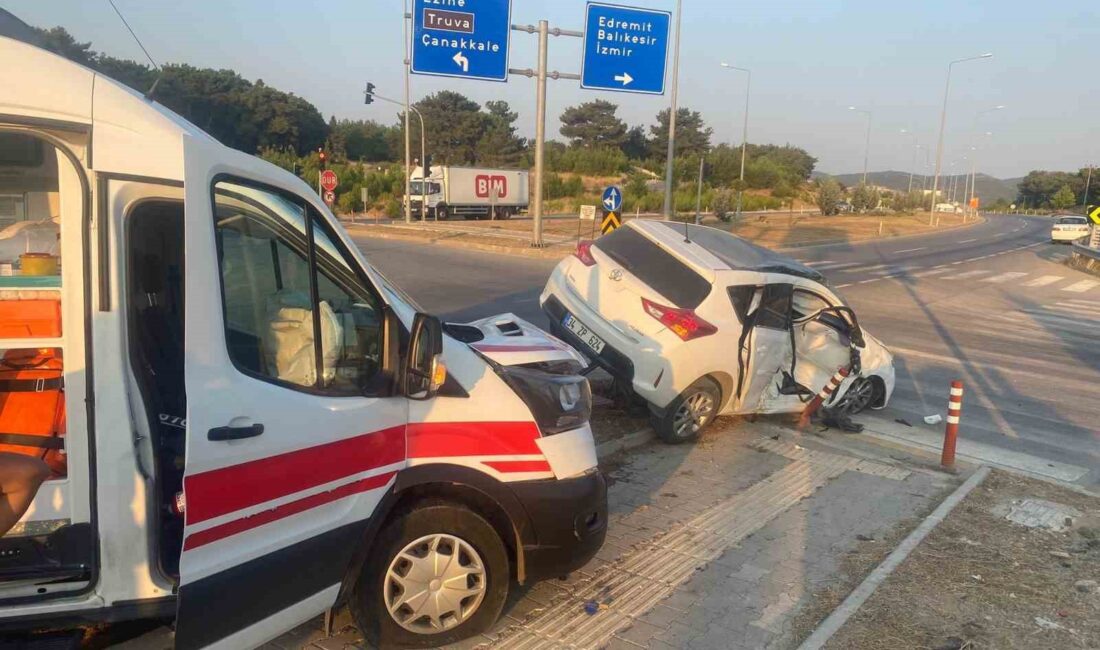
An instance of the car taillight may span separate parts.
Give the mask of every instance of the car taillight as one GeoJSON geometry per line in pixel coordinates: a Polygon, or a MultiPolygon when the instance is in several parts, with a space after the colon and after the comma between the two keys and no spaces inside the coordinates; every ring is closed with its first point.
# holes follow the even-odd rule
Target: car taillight
{"type": "Polygon", "coordinates": [[[581,241],[578,241],[574,255],[577,258],[586,266],[592,266],[596,264],[596,261],[591,253],[592,241],[585,240],[581,241]]]}
{"type": "Polygon", "coordinates": [[[666,326],[684,341],[690,340],[714,334],[718,331],[716,327],[697,316],[692,310],[663,306],[646,299],[642,298],[643,308],[651,316],[666,326]]]}

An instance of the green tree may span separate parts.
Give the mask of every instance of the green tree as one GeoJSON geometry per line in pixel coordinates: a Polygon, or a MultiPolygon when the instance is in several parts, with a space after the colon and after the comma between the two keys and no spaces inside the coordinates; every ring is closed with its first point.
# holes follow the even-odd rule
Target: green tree
{"type": "Polygon", "coordinates": [[[1062,210],[1070,207],[1076,204],[1076,194],[1068,184],[1061,187],[1051,198],[1051,203],[1054,208],[1058,210],[1062,210]]]}
{"type": "MultiPolygon", "coordinates": [[[[675,157],[704,155],[710,148],[710,139],[713,133],[713,129],[707,126],[701,114],[697,111],[693,111],[687,108],[679,108],[677,112],[677,119],[675,141],[675,157]]],[[[670,110],[666,109],[658,114],[656,124],[649,127],[652,137],[649,143],[652,158],[663,160],[667,154],[670,110]]]]}
{"type": "Polygon", "coordinates": [[[562,124],[560,131],[562,135],[569,139],[572,146],[581,148],[622,147],[626,139],[628,131],[625,123],[615,115],[619,106],[605,100],[596,100],[567,108],[560,117],[562,124]]]}
{"type": "Polygon", "coordinates": [[[646,135],[645,128],[641,126],[634,126],[629,129],[626,134],[622,144],[621,149],[628,159],[635,160],[640,160],[645,158],[649,151],[649,141],[646,135]]]}
{"type": "Polygon", "coordinates": [[[851,202],[854,210],[861,212],[877,208],[881,198],[879,192],[875,187],[861,183],[853,192],[851,202]]]}
{"type": "Polygon", "coordinates": [[[1018,184],[1019,197],[1017,202],[1032,208],[1052,206],[1054,195],[1067,185],[1075,196],[1083,191],[1085,179],[1078,174],[1063,172],[1052,172],[1040,170],[1033,170],[1018,184]]]}
{"type": "Polygon", "coordinates": [[[817,191],[815,197],[815,201],[822,214],[829,216],[839,214],[839,205],[843,197],[843,191],[839,183],[833,179],[829,178],[824,178],[817,181],[817,191]]]}
{"type": "Polygon", "coordinates": [[[527,147],[526,140],[516,135],[515,123],[519,115],[512,111],[506,101],[488,101],[486,105],[487,114],[483,120],[482,133],[477,146],[477,164],[489,166],[514,166],[519,164],[527,147]]]}

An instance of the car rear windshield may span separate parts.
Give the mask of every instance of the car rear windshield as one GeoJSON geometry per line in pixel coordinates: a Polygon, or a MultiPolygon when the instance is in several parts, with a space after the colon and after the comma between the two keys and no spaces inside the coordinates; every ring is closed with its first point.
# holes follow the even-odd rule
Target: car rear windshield
{"type": "Polygon", "coordinates": [[[710,294],[710,283],[703,277],[633,228],[625,227],[597,240],[594,246],[607,255],[624,270],[629,272],[651,288],[672,302],[676,307],[694,309],[710,294]]]}
{"type": "Polygon", "coordinates": [[[1076,225],[1080,225],[1087,224],[1087,220],[1083,217],[1065,217],[1059,219],[1058,224],[1076,225]]]}

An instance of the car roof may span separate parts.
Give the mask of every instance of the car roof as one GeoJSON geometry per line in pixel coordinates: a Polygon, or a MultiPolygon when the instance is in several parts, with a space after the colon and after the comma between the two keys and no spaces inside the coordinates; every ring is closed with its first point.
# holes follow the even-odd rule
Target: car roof
{"type": "Polygon", "coordinates": [[[760,246],[720,229],[705,226],[652,220],[631,220],[628,225],[636,228],[660,245],[675,252],[688,263],[710,272],[737,270],[786,274],[824,282],[822,274],[792,258],[767,248],[760,246]]]}

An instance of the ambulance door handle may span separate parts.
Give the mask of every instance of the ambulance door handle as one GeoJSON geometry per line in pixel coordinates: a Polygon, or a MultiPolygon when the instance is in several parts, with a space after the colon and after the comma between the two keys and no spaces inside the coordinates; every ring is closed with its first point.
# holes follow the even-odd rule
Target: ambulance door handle
{"type": "Polygon", "coordinates": [[[228,426],[215,428],[208,430],[208,440],[213,441],[226,441],[237,440],[255,437],[262,435],[264,431],[264,424],[253,424],[249,426],[228,426]]]}

